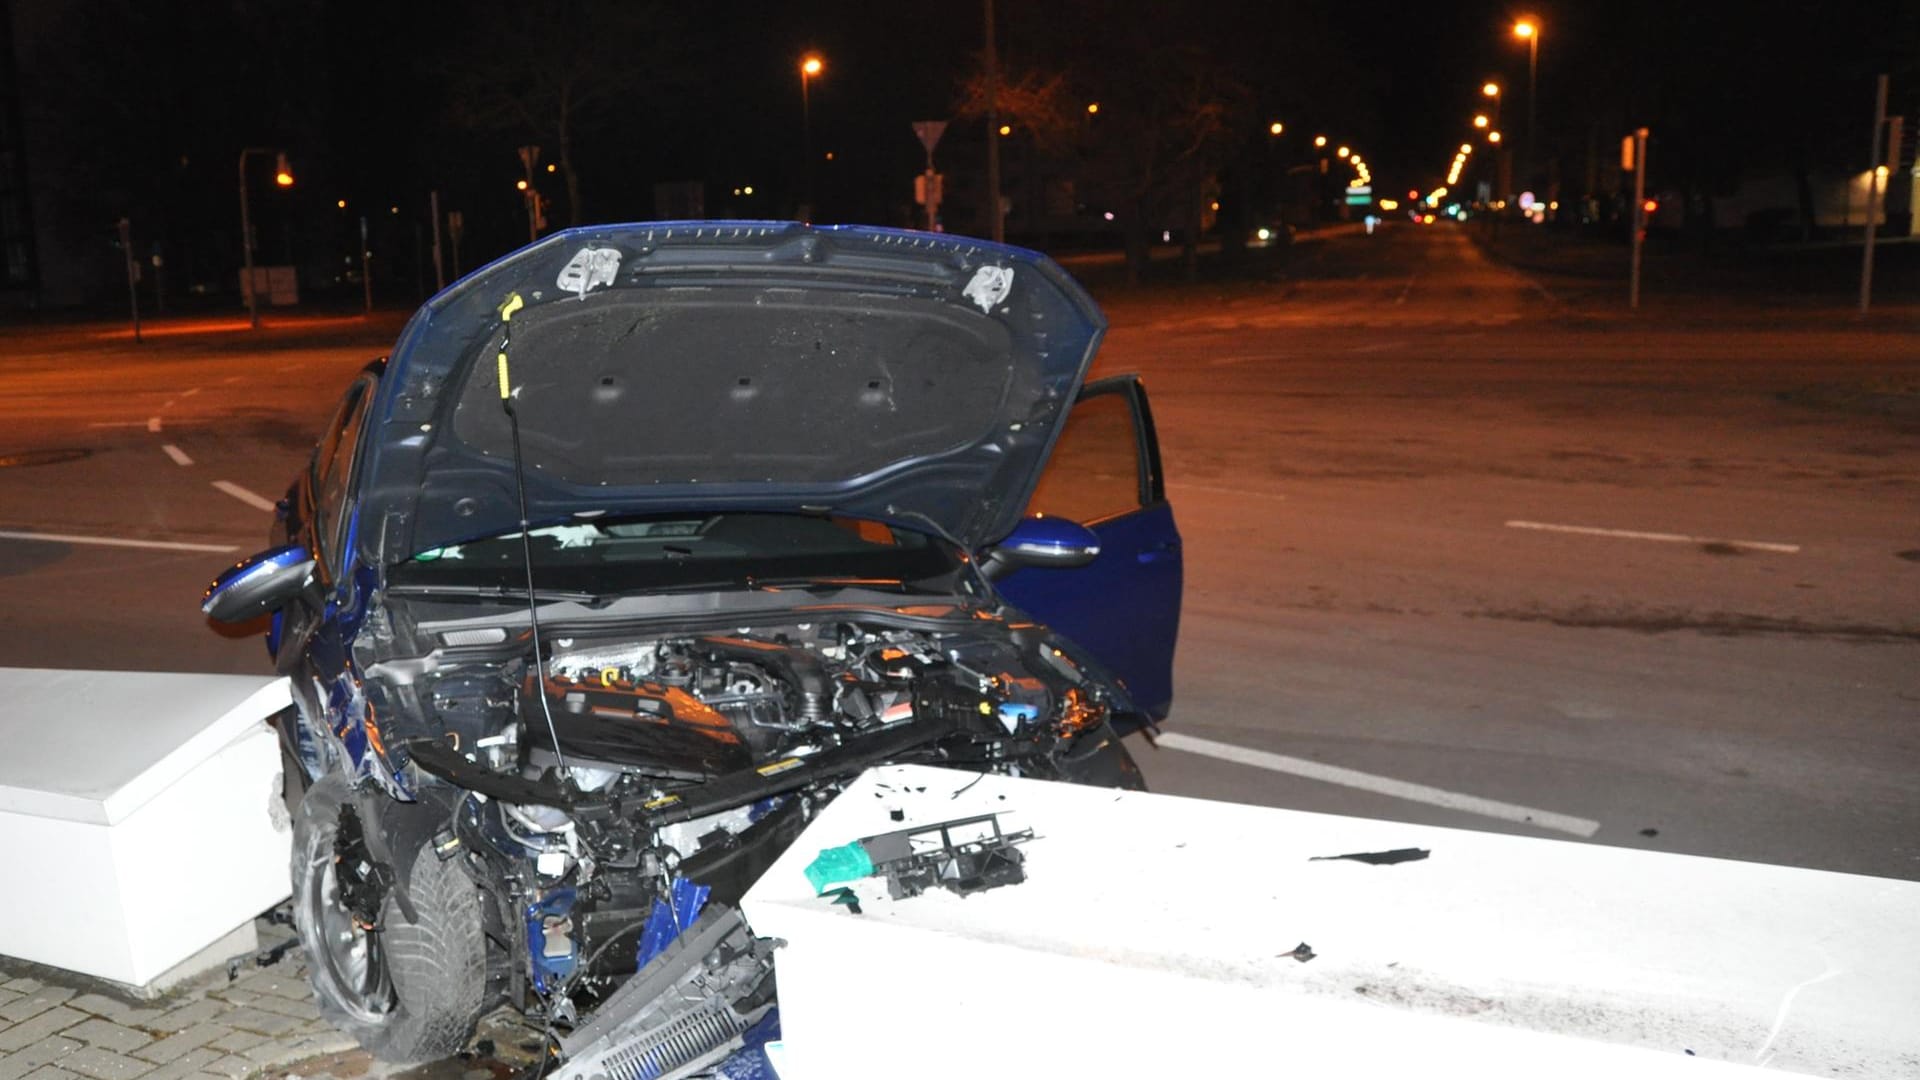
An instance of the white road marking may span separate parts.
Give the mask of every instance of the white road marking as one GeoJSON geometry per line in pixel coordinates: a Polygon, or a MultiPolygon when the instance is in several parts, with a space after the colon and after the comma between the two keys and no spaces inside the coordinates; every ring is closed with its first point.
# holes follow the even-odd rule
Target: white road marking
{"type": "Polygon", "coordinates": [[[162,419],[158,416],[152,416],[146,422],[147,430],[151,433],[159,433],[162,429],[162,419]]]}
{"type": "Polygon", "coordinates": [[[197,387],[193,387],[185,391],[180,395],[182,398],[194,396],[199,393],[201,388],[197,387]]]}
{"type": "Polygon", "coordinates": [[[169,443],[162,445],[162,449],[176,464],[184,467],[193,465],[193,459],[176,445],[169,443]]]}
{"type": "Polygon", "coordinates": [[[1284,353],[1243,355],[1216,358],[1208,362],[1210,366],[1229,366],[1249,362],[1265,360],[1282,360],[1290,358],[1290,354],[1284,353]]]}
{"type": "Polygon", "coordinates": [[[171,409],[176,403],[177,399],[170,398],[164,402],[161,407],[164,410],[171,409]]]}
{"type": "Polygon", "coordinates": [[[1156,746],[1347,787],[1462,812],[1562,832],[1585,838],[1593,836],[1601,825],[1597,821],[1430,787],[1300,758],[1251,749],[1170,731],[1153,740],[1156,746]]]}
{"type": "Polygon", "coordinates": [[[212,481],[212,486],[240,501],[261,510],[270,512],[276,510],[276,503],[238,484],[223,480],[212,481]]]}
{"type": "Polygon", "coordinates": [[[92,422],[86,425],[89,429],[136,427],[148,426],[149,421],[129,421],[92,422]]]}
{"type": "Polygon", "coordinates": [[[1524,521],[1506,521],[1506,527],[1519,529],[1673,543],[1702,544],[1715,544],[1744,549],[1776,553],[1798,553],[1801,549],[1800,545],[1765,541],[1735,540],[1667,533],[1626,530],[1524,521]]]}
{"type": "Polygon", "coordinates": [[[0,531],[0,539],[6,539],[162,550],[223,553],[231,553],[239,550],[238,546],[133,539],[15,531],[0,531]]]}
{"type": "Polygon", "coordinates": [[[1236,497],[1246,497],[1285,500],[1287,496],[1277,493],[1245,490],[1226,487],[1181,482],[1175,486],[1175,492],[1197,492],[1236,497]]]}
{"type": "Polygon", "coordinates": [[[1403,341],[1393,341],[1359,346],[1346,351],[1356,354],[1369,353],[1404,347],[1407,343],[1403,341]]]}

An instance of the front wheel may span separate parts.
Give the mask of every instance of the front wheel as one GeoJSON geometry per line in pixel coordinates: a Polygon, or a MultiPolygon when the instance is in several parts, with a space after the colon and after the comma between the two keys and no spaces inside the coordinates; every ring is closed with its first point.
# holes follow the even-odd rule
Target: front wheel
{"type": "Polygon", "coordinates": [[[485,1004],[487,972],[480,892],[455,862],[443,862],[424,846],[392,854],[411,863],[409,898],[418,919],[408,921],[366,847],[363,830],[379,823],[363,822],[344,777],[330,773],[308,789],[295,816],[291,868],[295,920],[321,1014],[383,1061],[412,1065],[450,1056],[466,1046],[485,1004]]]}

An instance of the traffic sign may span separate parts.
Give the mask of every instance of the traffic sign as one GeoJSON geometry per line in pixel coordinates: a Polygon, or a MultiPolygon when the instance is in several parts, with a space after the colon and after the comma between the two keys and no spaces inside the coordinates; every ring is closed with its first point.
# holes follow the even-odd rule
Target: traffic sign
{"type": "Polygon", "coordinates": [[[912,122],[912,127],[916,135],[923,145],[928,155],[932,154],[937,144],[941,139],[948,122],[946,121],[929,120],[912,122]]]}

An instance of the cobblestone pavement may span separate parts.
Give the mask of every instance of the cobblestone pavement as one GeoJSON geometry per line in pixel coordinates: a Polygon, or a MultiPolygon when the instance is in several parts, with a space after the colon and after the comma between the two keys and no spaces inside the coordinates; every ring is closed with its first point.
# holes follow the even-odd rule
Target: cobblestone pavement
{"type": "Polygon", "coordinates": [[[7,961],[0,961],[0,1080],[240,1080],[321,1056],[346,1054],[357,1049],[355,1042],[322,1019],[312,999],[303,958],[294,950],[270,968],[243,968],[230,982],[223,971],[193,981],[150,1003],[124,998],[41,969],[17,975],[7,961]]]}
{"type": "MultiPolygon", "coordinates": [[[[156,1000],[144,1001],[116,993],[109,983],[0,957],[0,1080],[381,1080],[504,1080],[530,1068],[539,1061],[539,1040],[510,1009],[484,1019],[471,1052],[449,1060],[403,1070],[374,1061],[355,1041],[322,1019],[313,1001],[304,954],[295,945],[278,962],[262,968],[246,961],[231,979],[220,969],[178,986],[156,1000]]],[[[255,923],[263,950],[290,939],[291,928],[263,919],[255,923]]]]}

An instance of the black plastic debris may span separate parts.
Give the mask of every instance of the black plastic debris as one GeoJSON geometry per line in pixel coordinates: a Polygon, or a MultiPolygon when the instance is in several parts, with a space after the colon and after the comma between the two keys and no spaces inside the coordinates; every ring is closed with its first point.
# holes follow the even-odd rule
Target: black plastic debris
{"type": "Polygon", "coordinates": [[[1286,957],[1290,957],[1302,963],[1312,960],[1317,955],[1308,944],[1303,941],[1290,951],[1279,955],[1286,957]]]}
{"type": "Polygon", "coordinates": [[[1401,863],[1423,860],[1430,856],[1430,850],[1417,848],[1404,848],[1375,852],[1351,853],[1332,856],[1312,856],[1309,861],[1324,861],[1343,860],[1360,862],[1370,865],[1393,865],[1401,863]]]}
{"type": "Polygon", "coordinates": [[[852,888],[843,886],[821,893],[821,897],[830,897],[832,904],[839,906],[846,906],[852,914],[860,916],[863,912],[857,896],[852,888]]]}
{"type": "Polygon", "coordinates": [[[1644,837],[1656,837],[1659,833],[1659,829],[1652,827],[1648,827],[1640,830],[1640,835],[1644,837]]]}

